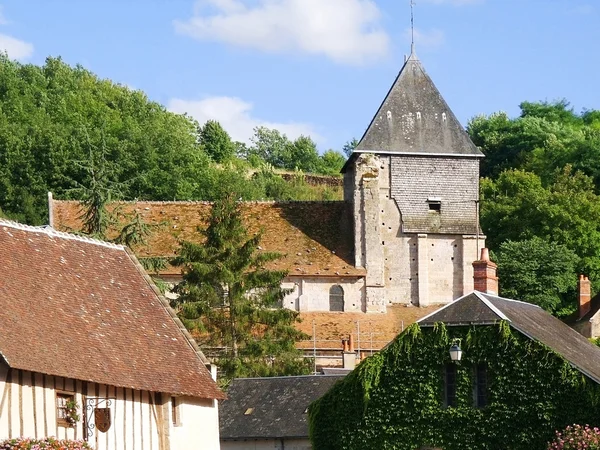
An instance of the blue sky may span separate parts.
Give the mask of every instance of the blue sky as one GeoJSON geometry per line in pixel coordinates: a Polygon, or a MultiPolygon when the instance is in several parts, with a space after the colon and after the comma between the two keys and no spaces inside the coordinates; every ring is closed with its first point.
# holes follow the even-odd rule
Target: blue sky
{"type": "MultiPolygon", "coordinates": [[[[60,56],[70,64],[80,64],[102,77],[146,92],[150,98],[177,112],[188,112],[202,122],[210,118],[219,120],[236,140],[248,140],[255,125],[277,128],[292,137],[309,133],[318,143],[320,149],[340,149],[345,141],[362,135],[402,65],[404,55],[410,51],[410,9],[408,0],[0,0],[0,48],[19,61],[41,64],[47,56],[60,56]]],[[[463,125],[473,116],[502,110],[516,116],[519,102],[567,98],[575,109],[600,109],[600,91],[598,80],[600,69],[600,2],[596,0],[415,0],[416,49],[420,60],[463,125]]]]}

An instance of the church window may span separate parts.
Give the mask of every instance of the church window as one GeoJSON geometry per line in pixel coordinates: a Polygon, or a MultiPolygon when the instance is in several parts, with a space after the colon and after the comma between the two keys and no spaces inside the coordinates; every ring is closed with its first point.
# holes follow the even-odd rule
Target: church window
{"type": "Polygon", "coordinates": [[[329,311],[344,312],[344,292],[342,287],[338,285],[335,285],[330,288],[329,295],[329,311]]]}

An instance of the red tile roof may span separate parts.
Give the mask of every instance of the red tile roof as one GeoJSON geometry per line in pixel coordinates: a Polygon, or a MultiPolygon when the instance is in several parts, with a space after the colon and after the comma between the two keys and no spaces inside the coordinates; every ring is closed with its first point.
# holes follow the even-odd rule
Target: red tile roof
{"type": "Polygon", "coordinates": [[[184,333],[169,307],[133,256],[123,247],[54,231],[50,228],[36,228],[0,220],[0,354],[12,368],[128,388],[204,398],[225,398],[212,379],[191,339],[184,333]]]}
{"type": "MultiPolygon", "coordinates": [[[[355,267],[352,262],[353,235],[351,229],[343,230],[344,217],[348,212],[346,202],[246,202],[242,208],[245,223],[251,233],[255,233],[262,229],[264,234],[260,246],[266,251],[283,253],[283,257],[273,263],[272,268],[289,271],[289,276],[364,276],[364,269],[355,267]]],[[[147,224],[160,225],[147,240],[147,244],[133,249],[139,257],[153,256],[170,257],[174,255],[181,240],[202,242],[198,227],[204,228],[210,215],[211,204],[207,202],[152,202],[140,201],[111,204],[110,209],[118,205],[121,214],[139,213],[147,224]]],[[[81,208],[79,202],[54,200],[52,207],[54,228],[65,231],[81,231],[81,208]]],[[[160,275],[180,275],[180,268],[168,266],[160,275]]]]}

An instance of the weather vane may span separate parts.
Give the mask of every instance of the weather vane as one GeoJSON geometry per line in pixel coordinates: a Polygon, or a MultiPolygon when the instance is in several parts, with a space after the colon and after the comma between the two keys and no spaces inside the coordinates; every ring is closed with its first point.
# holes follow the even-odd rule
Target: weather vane
{"type": "Polygon", "coordinates": [[[411,53],[414,53],[414,8],[415,4],[414,0],[410,0],[411,14],[411,53]]]}

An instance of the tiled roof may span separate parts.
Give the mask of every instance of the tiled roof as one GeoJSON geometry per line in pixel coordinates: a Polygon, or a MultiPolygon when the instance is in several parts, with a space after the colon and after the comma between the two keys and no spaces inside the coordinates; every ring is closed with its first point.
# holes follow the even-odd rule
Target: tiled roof
{"type": "Polygon", "coordinates": [[[387,311],[384,315],[379,313],[367,314],[356,312],[300,312],[301,322],[295,326],[311,337],[311,341],[303,341],[298,344],[300,348],[309,349],[313,347],[314,343],[312,339],[313,331],[313,321],[316,337],[316,347],[322,349],[329,348],[341,350],[341,339],[347,338],[350,333],[354,335],[355,347],[363,349],[380,349],[392,340],[407,327],[419,319],[439,309],[442,305],[433,305],[426,307],[416,307],[393,304],[386,307],[387,311]],[[358,334],[360,328],[360,340],[358,334]]]}
{"type": "Polygon", "coordinates": [[[584,374],[600,384],[600,348],[590,343],[587,339],[564,323],[536,305],[486,294],[475,292],[458,299],[430,315],[423,318],[418,321],[421,326],[431,326],[436,322],[442,322],[448,325],[481,325],[506,320],[511,327],[528,337],[542,343],[563,357],[584,374]]]}
{"type": "MultiPolygon", "coordinates": [[[[344,216],[348,214],[346,202],[248,202],[243,204],[244,221],[251,234],[263,229],[264,233],[260,246],[265,251],[283,253],[283,257],[273,263],[272,268],[289,271],[289,276],[364,276],[365,270],[352,265],[352,230],[343,230],[344,216]]],[[[197,227],[205,227],[210,214],[211,204],[207,202],[150,202],[140,201],[118,203],[121,212],[126,215],[137,211],[146,223],[160,225],[147,240],[147,244],[133,249],[139,257],[153,256],[168,257],[174,256],[181,240],[201,242],[202,238],[197,227]]],[[[79,231],[81,227],[81,208],[77,201],[53,201],[53,227],[65,231],[79,231]]],[[[180,268],[170,266],[161,271],[161,275],[180,275],[180,268]]]]}
{"type": "Polygon", "coordinates": [[[473,157],[484,157],[471,140],[465,130],[456,118],[428,75],[414,52],[406,61],[394,83],[357,147],[355,151],[360,152],[462,156],[473,157]]]}
{"type": "Polygon", "coordinates": [[[18,369],[121,387],[205,398],[224,398],[223,394],[212,379],[190,337],[182,330],[182,326],[134,257],[123,247],[55,231],[50,228],[31,227],[0,220],[0,353],[10,367],[18,369]]]}
{"type": "Polygon", "coordinates": [[[258,439],[308,438],[308,418],[307,409],[310,404],[322,396],[339,380],[344,377],[339,375],[316,375],[312,376],[302,376],[238,379],[233,380],[227,392],[228,398],[219,405],[220,439],[225,440],[258,439]]]}

